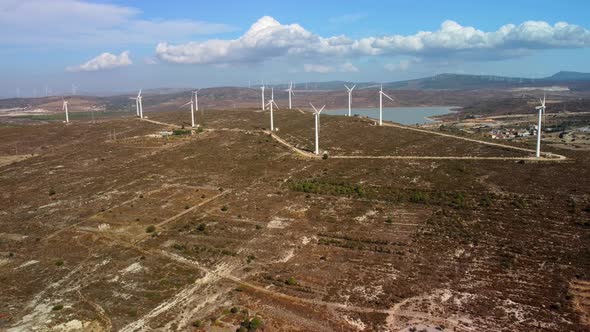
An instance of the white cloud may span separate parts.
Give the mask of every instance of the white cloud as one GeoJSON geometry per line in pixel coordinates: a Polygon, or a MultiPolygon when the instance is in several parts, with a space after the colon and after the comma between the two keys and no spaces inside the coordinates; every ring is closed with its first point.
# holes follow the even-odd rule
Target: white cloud
{"type": "Polygon", "coordinates": [[[351,63],[349,62],[347,62],[340,66],[340,71],[343,72],[348,72],[352,73],[353,72],[359,72],[359,69],[351,63]]]}
{"type": "Polygon", "coordinates": [[[304,64],[304,72],[309,73],[330,73],[336,71],[333,67],[325,65],[311,64],[304,64]]]}
{"type": "MultiPolygon", "coordinates": [[[[413,35],[394,35],[379,37],[370,37],[354,40],[344,36],[323,37],[312,33],[297,24],[283,25],[271,17],[265,16],[260,19],[240,38],[229,40],[214,39],[201,42],[194,42],[174,45],[167,42],[158,43],[155,54],[162,60],[175,63],[194,64],[229,64],[258,62],[283,57],[307,59],[330,56],[342,58],[347,57],[387,56],[407,55],[418,57],[455,57],[467,59],[506,58],[518,57],[540,49],[590,47],[590,31],[582,27],[561,22],[553,25],[538,21],[528,21],[518,25],[511,24],[500,27],[497,31],[485,32],[472,27],[465,27],[453,21],[444,21],[438,31],[421,31],[413,35]]],[[[317,71],[326,69],[309,67],[317,71]]]]}
{"type": "Polygon", "coordinates": [[[109,53],[105,52],[81,65],[66,68],[67,71],[75,72],[84,71],[94,71],[107,70],[131,65],[133,63],[129,57],[129,51],[123,51],[119,56],[109,53]]]}
{"type": "Polygon", "coordinates": [[[338,66],[331,66],[320,64],[304,64],[303,71],[307,73],[324,73],[343,72],[350,73],[355,72],[359,72],[359,69],[351,63],[348,62],[338,66]]]}
{"type": "Polygon", "coordinates": [[[227,24],[221,24],[189,20],[146,20],[140,18],[141,11],[136,8],[107,3],[94,3],[84,0],[0,0],[0,43],[5,44],[28,45],[34,46],[43,45],[105,45],[154,44],[162,40],[186,41],[198,35],[204,35],[230,31],[235,29],[227,24]]]}

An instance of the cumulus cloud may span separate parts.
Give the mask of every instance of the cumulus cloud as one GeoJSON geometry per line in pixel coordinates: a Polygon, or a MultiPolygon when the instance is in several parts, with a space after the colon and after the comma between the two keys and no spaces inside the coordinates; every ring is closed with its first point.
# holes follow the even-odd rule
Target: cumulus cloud
{"type": "Polygon", "coordinates": [[[400,72],[407,71],[411,66],[419,61],[418,59],[414,59],[408,60],[410,59],[405,59],[395,63],[389,63],[384,66],[386,70],[400,72]]]}
{"type": "Polygon", "coordinates": [[[227,64],[260,62],[282,57],[318,58],[327,56],[342,57],[395,56],[403,55],[418,57],[458,57],[467,59],[472,58],[508,58],[526,55],[535,50],[561,48],[584,48],[590,46],[590,31],[582,27],[562,22],[553,25],[540,21],[528,21],[518,25],[510,24],[500,27],[497,31],[485,32],[472,27],[465,27],[456,22],[448,20],[442,23],[437,31],[421,31],[412,35],[394,35],[353,39],[343,36],[322,37],[307,30],[298,24],[282,24],[273,18],[266,16],[255,22],[245,34],[238,38],[230,40],[214,39],[201,42],[192,42],[174,45],[167,42],[158,43],[155,54],[163,61],[186,64],[227,64]]]}
{"type": "Polygon", "coordinates": [[[351,63],[348,62],[338,66],[331,66],[319,64],[304,64],[303,71],[307,73],[323,73],[344,72],[349,72],[347,73],[355,72],[359,72],[359,69],[351,63]]]}
{"type": "Polygon", "coordinates": [[[190,40],[196,36],[226,32],[236,30],[231,26],[226,24],[180,19],[169,20],[153,19],[148,20],[139,18],[142,12],[137,8],[109,3],[95,3],[83,0],[12,0],[0,0],[0,44],[32,45],[36,47],[41,44],[46,45],[103,45],[154,44],[162,40],[168,40],[183,41],[190,40]]]}
{"type": "Polygon", "coordinates": [[[129,56],[130,51],[124,51],[118,56],[107,52],[103,53],[81,65],[68,67],[65,70],[73,72],[88,71],[96,71],[107,70],[131,65],[132,62],[129,56]]]}

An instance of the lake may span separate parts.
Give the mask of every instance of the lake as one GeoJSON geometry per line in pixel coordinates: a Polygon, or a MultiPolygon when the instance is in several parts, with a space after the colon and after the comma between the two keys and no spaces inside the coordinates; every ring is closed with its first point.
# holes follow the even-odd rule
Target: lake
{"type": "MultiPolygon", "coordinates": [[[[383,107],[383,121],[391,121],[405,125],[422,124],[435,122],[426,118],[428,117],[452,113],[455,107],[444,106],[436,107],[383,107]]],[[[354,117],[354,115],[365,116],[379,120],[379,108],[353,108],[351,112],[354,117]]],[[[348,108],[345,109],[328,110],[324,112],[330,115],[348,115],[348,108]]]]}

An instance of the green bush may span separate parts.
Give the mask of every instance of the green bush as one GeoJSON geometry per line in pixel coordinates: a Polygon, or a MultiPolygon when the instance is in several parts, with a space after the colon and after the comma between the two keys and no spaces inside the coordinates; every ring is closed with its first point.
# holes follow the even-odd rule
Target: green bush
{"type": "Polygon", "coordinates": [[[199,328],[203,326],[203,322],[201,320],[197,320],[192,323],[193,327],[199,328]]]}
{"type": "Polygon", "coordinates": [[[203,231],[206,229],[206,225],[204,223],[200,223],[197,227],[197,230],[202,232],[203,231]]]}
{"type": "Polygon", "coordinates": [[[58,305],[53,306],[52,310],[54,311],[58,311],[63,309],[63,305],[62,304],[58,304],[58,305]]]}
{"type": "Polygon", "coordinates": [[[237,307],[232,307],[230,310],[231,313],[234,314],[238,313],[239,312],[239,308],[237,307]]]}
{"type": "Polygon", "coordinates": [[[290,277],[284,282],[288,285],[292,285],[290,286],[296,285],[298,284],[297,280],[293,277],[290,277]]]}
{"type": "Polygon", "coordinates": [[[228,207],[225,205],[224,204],[221,208],[221,212],[222,211],[224,212],[228,210],[228,207]]]}
{"type": "Polygon", "coordinates": [[[49,190],[48,195],[51,196],[55,195],[56,193],[56,192],[53,188],[49,190]]]}
{"type": "Polygon", "coordinates": [[[146,228],[146,233],[154,233],[156,231],[156,227],[153,225],[151,225],[146,228]]]}
{"type": "Polygon", "coordinates": [[[188,135],[192,132],[190,130],[178,129],[174,129],[173,131],[173,135],[179,136],[184,135],[188,135]]]}
{"type": "Polygon", "coordinates": [[[59,267],[64,265],[64,261],[60,259],[61,260],[57,260],[55,263],[56,266],[60,266],[59,267]]]}

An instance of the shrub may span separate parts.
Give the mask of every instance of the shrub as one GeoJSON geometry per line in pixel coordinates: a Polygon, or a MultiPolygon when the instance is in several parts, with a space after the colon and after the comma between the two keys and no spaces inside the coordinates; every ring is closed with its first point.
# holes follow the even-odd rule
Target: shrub
{"type": "Polygon", "coordinates": [[[254,227],[258,230],[262,229],[263,227],[261,225],[257,225],[254,227]]]}
{"type": "Polygon", "coordinates": [[[197,227],[197,230],[202,232],[203,231],[206,229],[206,225],[204,223],[200,223],[197,227]]]}
{"type": "Polygon", "coordinates": [[[237,307],[232,307],[230,310],[231,313],[234,314],[238,313],[239,312],[239,308],[237,307]]]}
{"type": "Polygon", "coordinates": [[[254,331],[261,327],[262,327],[263,323],[262,319],[258,317],[254,317],[250,322],[250,329],[254,330],[254,331]]]}
{"type": "Polygon", "coordinates": [[[153,225],[151,225],[146,228],[146,233],[154,233],[156,231],[156,227],[153,225]]]}
{"type": "Polygon", "coordinates": [[[284,282],[288,285],[297,285],[298,282],[297,281],[294,277],[290,277],[284,282]]]}
{"type": "Polygon", "coordinates": [[[184,135],[188,135],[192,132],[190,130],[178,129],[174,129],[173,131],[173,135],[179,136],[184,135]]]}
{"type": "Polygon", "coordinates": [[[192,326],[198,328],[203,326],[203,322],[200,320],[195,320],[192,324],[192,326]]]}
{"type": "Polygon", "coordinates": [[[63,305],[62,304],[58,304],[58,305],[53,306],[52,310],[54,311],[58,311],[63,309],[63,305]]]}
{"type": "Polygon", "coordinates": [[[56,192],[53,188],[49,190],[48,195],[51,196],[55,195],[56,193],[56,192]]]}
{"type": "Polygon", "coordinates": [[[429,200],[429,198],[428,194],[421,191],[413,191],[410,195],[409,201],[413,203],[424,204],[426,204],[429,200]]]}
{"type": "Polygon", "coordinates": [[[228,210],[228,207],[225,205],[221,207],[221,211],[223,211],[224,212],[228,210]]]}
{"type": "Polygon", "coordinates": [[[323,153],[322,159],[324,160],[328,159],[328,155],[326,152],[324,155],[323,153]]]}
{"type": "Polygon", "coordinates": [[[55,263],[55,265],[59,267],[64,265],[64,261],[60,259],[61,260],[57,260],[55,263]]]}

